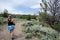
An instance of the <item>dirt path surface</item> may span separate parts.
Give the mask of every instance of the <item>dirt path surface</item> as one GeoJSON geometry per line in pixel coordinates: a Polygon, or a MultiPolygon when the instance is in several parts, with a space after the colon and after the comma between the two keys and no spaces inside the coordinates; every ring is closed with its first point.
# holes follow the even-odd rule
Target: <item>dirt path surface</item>
{"type": "MultiPolygon", "coordinates": [[[[15,30],[14,31],[15,35],[15,39],[13,40],[25,40],[25,36],[23,30],[24,29],[22,25],[24,23],[22,22],[17,22],[15,26],[15,30]]],[[[3,26],[3,29],[4,30],[0,31],[0,40],[11,40],[9,32],[7,28],[7,24],[3,26]]]]}

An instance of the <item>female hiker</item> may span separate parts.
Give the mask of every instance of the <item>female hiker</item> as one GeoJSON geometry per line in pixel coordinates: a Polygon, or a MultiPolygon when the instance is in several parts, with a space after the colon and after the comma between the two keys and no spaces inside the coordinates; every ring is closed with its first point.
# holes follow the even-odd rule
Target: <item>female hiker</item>
{"type": "Polygon", "coordinates": [[[15,23],[12,17],[13,16],[9,16],[7,20],[8,24],[8,29],[10,32],[10,33],[12,40],[14,39],[14,29],[15,23]]]}

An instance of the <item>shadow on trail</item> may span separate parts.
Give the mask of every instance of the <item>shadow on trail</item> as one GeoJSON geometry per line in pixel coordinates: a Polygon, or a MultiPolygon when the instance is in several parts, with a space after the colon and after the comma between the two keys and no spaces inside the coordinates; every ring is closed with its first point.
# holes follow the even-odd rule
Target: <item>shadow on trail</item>
{"type": "Polygon", "coordinates": [[[3,31],[2,27],[0,25],[0,31],[3,31]]]}
{"type": "Polygon", "coordinates": [[[21,34],[18,35],[14,35],[14,39],[23,38],[25,36],[21,34]]]}
{"type": "Polygon", "coordinates": [[[0,29],[0,32],[4,30],[0,29]]]}

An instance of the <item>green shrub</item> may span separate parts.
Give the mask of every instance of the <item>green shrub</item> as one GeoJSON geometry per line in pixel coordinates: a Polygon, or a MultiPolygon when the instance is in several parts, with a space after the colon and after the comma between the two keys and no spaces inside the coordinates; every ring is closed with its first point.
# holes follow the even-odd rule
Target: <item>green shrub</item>
{"type": "Polygon", "coordinates": [[[0,17],[0,23],[2,24],[6,23],[6,18],[0,17]]]}
{"type": "Polygon", "coordinates": [[[60,30],[60,23],[59,22],[57,23],[55,22],[53,26],[55,29],[60,30]]]}
{"type": "Polygon", "coordinates": [[[24,27],[35,25],[31,22],[33,21],[26,21],[23,25],[24,26],[26,26],[24,27]]]}
{"type": "Polygon", "coordinates": [[[60,36],[60,33],[53,29],[52,28],[43,26],[38,24],[34,24],[34,22],[30,21],[27,23],[32,23],[33,25],[28,24],[24,23],[29,26],[25,27],[25,32],[27,36],[26,35],[26,39],[30,38],[30,40],[33,36],[36,37],[41,40],[58,40],[60,36]]]}
{"type": "Polygon", "coordinates": [[[30,33],[26,33],[25,39],[26,38],[27,39],[31,39],[32,38],[32,34],[30,33]]]}

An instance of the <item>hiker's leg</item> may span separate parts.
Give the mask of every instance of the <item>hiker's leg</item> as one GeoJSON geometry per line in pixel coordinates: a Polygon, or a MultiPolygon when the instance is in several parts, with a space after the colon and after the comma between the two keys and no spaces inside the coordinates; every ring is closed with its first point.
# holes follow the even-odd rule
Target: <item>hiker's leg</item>
{"type": "Polygon", "coordinates": [[[11,38],[15,37],[14,36],[14,31],[12,29],[10,32],[11,38]]]}

